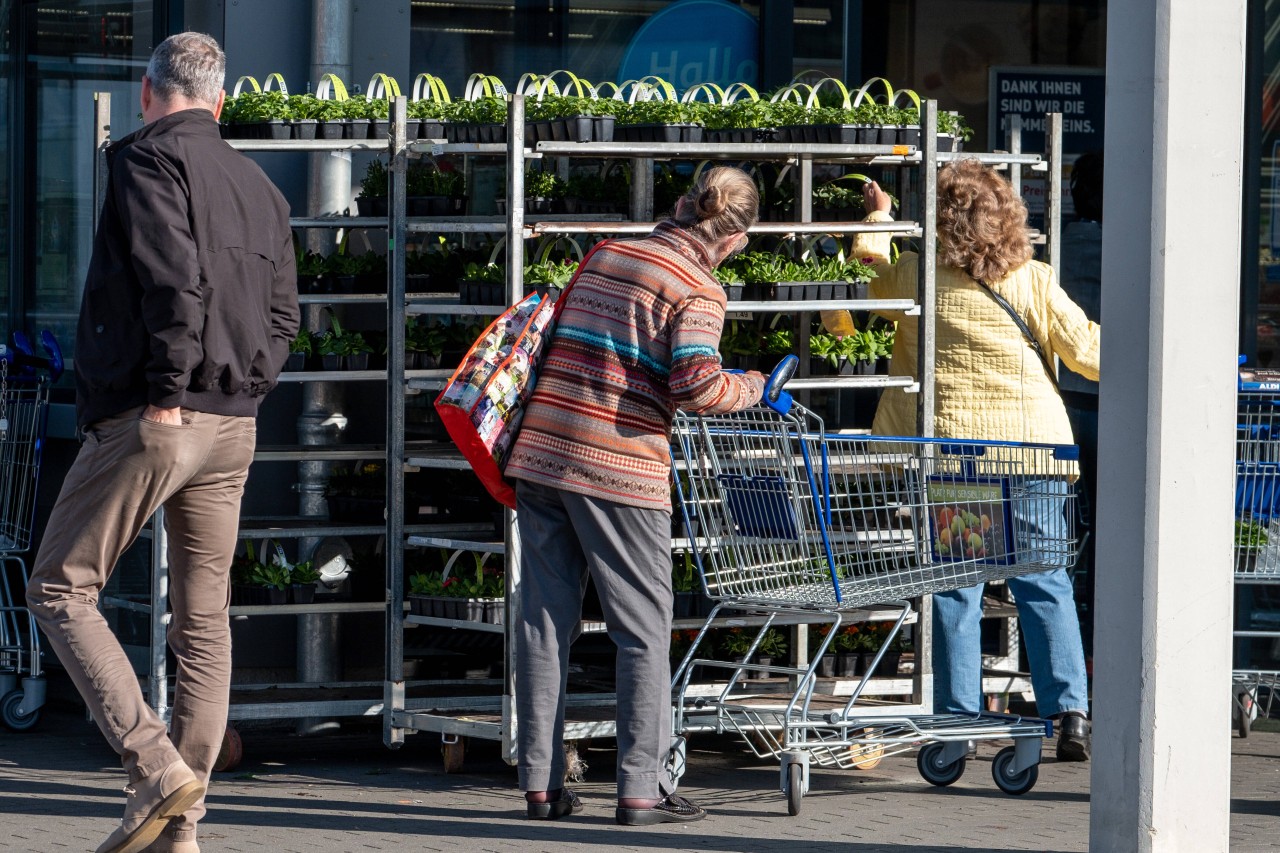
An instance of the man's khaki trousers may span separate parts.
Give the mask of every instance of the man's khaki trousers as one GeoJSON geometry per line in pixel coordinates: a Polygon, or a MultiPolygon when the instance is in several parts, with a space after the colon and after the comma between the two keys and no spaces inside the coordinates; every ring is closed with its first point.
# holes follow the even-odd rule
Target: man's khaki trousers
{"type": "MultiPolygon", "coordinates": [[[[26,595],[31,611],[110,744],[119,753],[132,781],[138,781],[182,758],[206,784],[224,736],[230,683],[229,570],[237,539],[240,502],[256,439],[254,418],[220,416],[183,409],[181,426],[142,421],[138,408],[92,423],[51,513],[26,595]],[[98,597],[120,557],[156,509],[164,506],[169,546],[169,598],[173,613],[167,640],[177,660],[171,738],[162,720],[146,705],[132,665],[97,607],[98,597]]],[[[189,832],[204,812],[203,799],[173,825],[189,832]]]]}

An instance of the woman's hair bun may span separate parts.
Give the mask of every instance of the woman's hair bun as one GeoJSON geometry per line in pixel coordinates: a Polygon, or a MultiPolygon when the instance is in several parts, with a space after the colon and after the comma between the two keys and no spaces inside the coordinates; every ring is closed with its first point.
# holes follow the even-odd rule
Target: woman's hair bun
{"type": "Polygon", "coordinates": [[[695,199],[695,211],[699,220],[709,219],[721,215],[727,209],[728,200],[719,187],[713,184],[706,187],[695,199]]]}

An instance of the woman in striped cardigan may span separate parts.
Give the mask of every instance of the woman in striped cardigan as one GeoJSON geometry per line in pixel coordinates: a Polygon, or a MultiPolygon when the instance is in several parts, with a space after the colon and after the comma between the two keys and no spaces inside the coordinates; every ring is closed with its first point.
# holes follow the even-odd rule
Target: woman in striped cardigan
{"type": "Polygon", "coordinates": [[[562,746],[569,647],[576,635],[588,576],[595,580],[610,637],[617,647],[618,824],[637,825],[697,820],[706,812],[675,793],[676,781],[664,768],[671,741],[670,638],[673,603],[671,582],[669,441],[674,410],[711,414],[737,411],[759,402],[765,379],[760,373],[730,374],[721,369],[718,350],[727,299],[712,270],[746,243],[746,232],[757,220],[759,200],[754,182],[741,170],[723,166],[709,170],[678,203],[674,214],[643,239],[610,243],[592,254],[570,291],[504,473],[517,481],[518,522],[521,545],[521,623],[518,628],[516,685],[520,781],[530,818],[554,819],[582,810],[581,801],[561,784],[565,771],[562,746]]]}

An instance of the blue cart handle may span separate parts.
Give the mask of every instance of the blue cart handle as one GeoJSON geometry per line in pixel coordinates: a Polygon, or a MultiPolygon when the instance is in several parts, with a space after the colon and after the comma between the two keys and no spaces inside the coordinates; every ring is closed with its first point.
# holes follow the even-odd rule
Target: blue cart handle
{"type": "Polygon", "coordinates": [[[788,354],[774,369],[766,381],[763,398],[763,403],[779,414],[784,415],[789,413],[793,405],[793,396],[784,390],[784,386],[792,379],[798,367],[799,359],[795,354],[788,354]]]}

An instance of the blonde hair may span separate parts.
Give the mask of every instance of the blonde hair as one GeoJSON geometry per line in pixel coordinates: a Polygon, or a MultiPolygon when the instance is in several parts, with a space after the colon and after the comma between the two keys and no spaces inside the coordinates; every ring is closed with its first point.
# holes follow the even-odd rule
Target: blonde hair
{"type": "Polygon", "coordinates": [[[677,209],[672,218],[706,244],[714,244],[731,233],[746,231],[757,222],[759,214],[759,192],[753,180],[742,170],[734,167],[720,166],[705,171],[694,185],[683,197],[685,204],[677,209]]]}
{"type": "Polygon", "coordinates": [[[1032,258],[1032,249],[1026,230],[1027,211],[1024,203],[1014,192],[1010,184],[995,172],[974,158],[953,162],[939,171],[937,187],[939,259],[941,263],[960,269],[976,280],[997,281],[1032,258]]]}

